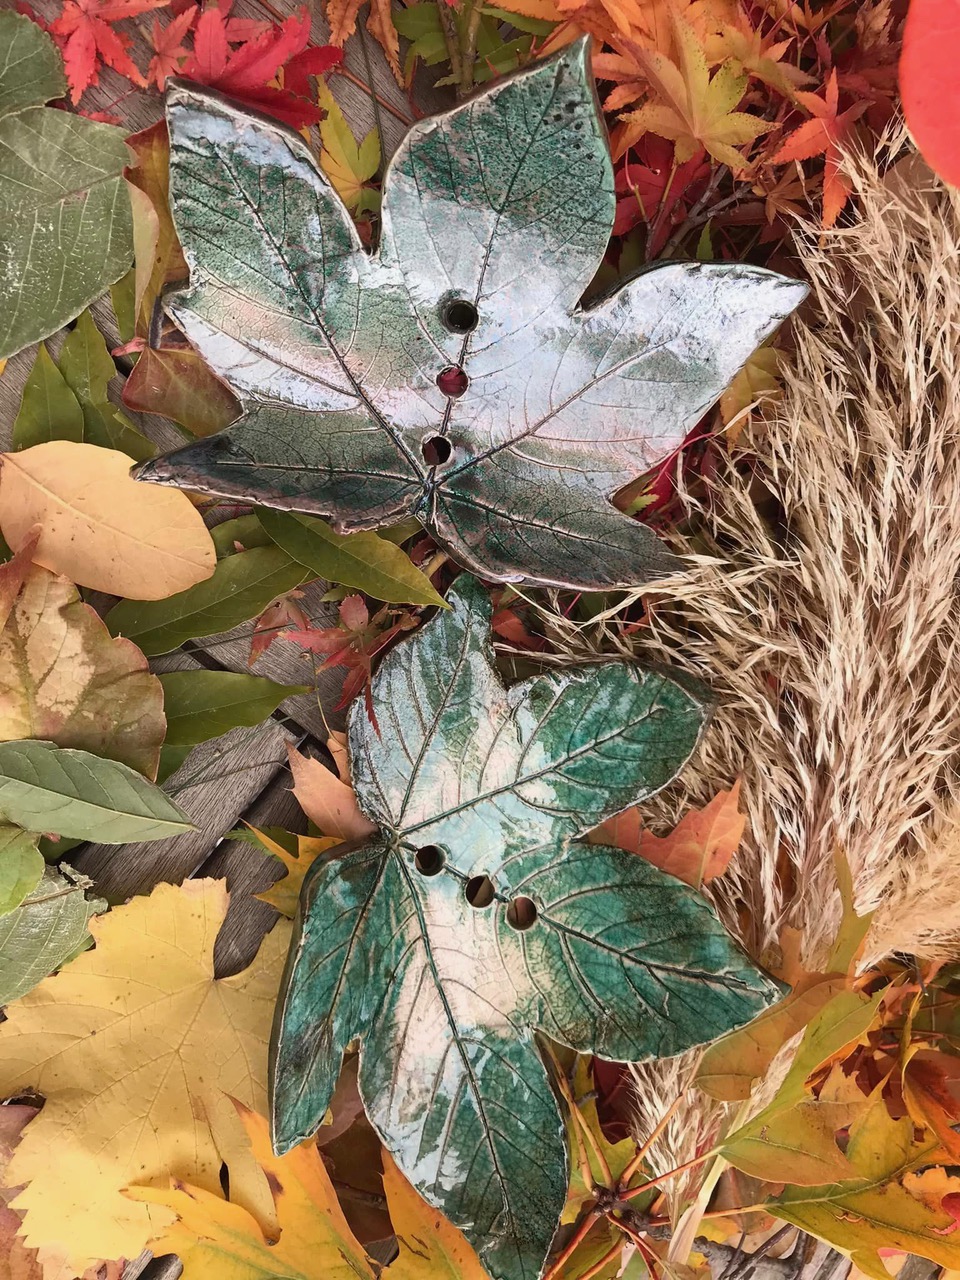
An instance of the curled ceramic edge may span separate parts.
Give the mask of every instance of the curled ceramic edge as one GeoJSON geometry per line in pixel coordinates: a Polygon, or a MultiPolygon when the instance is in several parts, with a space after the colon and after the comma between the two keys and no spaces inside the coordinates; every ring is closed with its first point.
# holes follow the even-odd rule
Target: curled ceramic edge
{"type": "Polygon", "coordinates": [[[610,498],[629,481],[670,455],[755,349],[801,301],[806,286],[743,264],[667,263],[646,270],[587,307],[581,304],[610,240],[615,201],[609,146],[583,38],[542,62],[495,82],[464,105],[414,126],[387,168],[379,248],[364,250],[349,214],[300,136],[203,88],[179,86],[169,94],[172,210],[191,272],[190,286],[169,298],[168,309],[194,346],[239,396],[246,412],[232,427],[137,467],[138,478],[325,516],[342,532],[366,529],[415,513],[456,561],[488,580],[596,590],[637,585],[683,567],[646,526],[615,509],[610,498]]]}
{"type": "Polygon", "coordinates": [[[579,1052],[628,1061],[675,1054],[741,1026],[781,997],[782,991],[729,937],[701,895],[632,854],[578,840],[598,823],[667,785],[696,751],[712,710],[704,691],[619,661],[554,671],[505,688],[492,662],[489,595],[474,579],[462,574],[448,593],[450,606],[387,654],[372,684],[380,735],[356,706],[349,719],[351,761],[358,803],[380,830],[368,843],[315,863],[306,880],[276,1014],[270,1065],[270,1106],[274,1145],[281,1152],[313,1134],[327,1108],[347,1045],[360,1040],[359,1089],[369,1119],[411,1183],[467,1235],[494,1280],[537,1280],[565,1203],[568,1169],[562,1119],[535,1037],[539,1032],[579,1052]]]}

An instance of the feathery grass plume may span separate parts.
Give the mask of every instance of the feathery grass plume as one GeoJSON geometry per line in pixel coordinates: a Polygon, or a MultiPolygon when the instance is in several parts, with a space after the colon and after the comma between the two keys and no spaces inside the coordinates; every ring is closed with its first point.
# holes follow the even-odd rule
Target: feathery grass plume
{"type": "MultiPolygon", "coordinates": [[[[721,459],[715,476],[684,496],[687,523],[666,538],[689,562],[691,573],[642,593],[650,608],[650,625],[624,639],[609,625],[613,610],[584,626],[552,613],[549,632],[567,660],[614,650],[690,672],[708,682],[719,698],[718,714],[694,763],[646,809],[652,824],[667,828],[692,804],[701,805],[741,773],[749,829],[729,871],[708,888],[725,920],[757,958],[775,964],[784,925],[800,931],[803,963],[814,970],[824,962],[841,914],[833,851],[844,850],[853,875],[858,911],[877,909],[867,958],[915,948],[937,956],[960,953],[960,809],[953,798],[960,767],[960,596],[960,193],[941,187],[900,135],[891,135],[874,158],[852,157],[847,161],[858,215],[854,225],[796,239],[797,273],[808,277],[812,294],[794,327],[796,354],[785,374],[785,393],[746,455],[721,459]]],[[[718,1110],[700,1103],[684,1105],[654,1154],[657,1173],[692,1158],[718,1125],[718,1110]]],[[[638,1101],[640,1136],[656,1124],[666,1092],[650,1083],[657,1073],[679,1091],[690,1077],[690,1060],[644,1067],[638,1101]]]]}

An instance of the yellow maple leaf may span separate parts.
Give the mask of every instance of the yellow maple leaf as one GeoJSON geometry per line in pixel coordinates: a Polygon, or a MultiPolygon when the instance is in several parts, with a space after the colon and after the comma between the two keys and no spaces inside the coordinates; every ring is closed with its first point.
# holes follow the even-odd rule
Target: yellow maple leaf
{"type": "MultiPolygon", "coordinates": [[[[243,1108],[238,1108],[255,1156],[267,1176],[274,1195],[278,1232],[266,1234],[253,1216],[242,1207],[201,1189],[180,1184],[169,1189],[130,1187],[127,1194],[135,1202],[173,1212],[177,1222],[149,1243],[154,1253],[176,1253],[184,1265],[184,1280],[272,1280],[280,1275],[289,1280],[373,1280],[376,1271],[350,1230],[315,1142],[305,1142],[280,1158],[271,1150],[266,1119],[243,1108]]],[[[416,1193],[384,1150],[384,1190],[401,1252],[389,1269],[390,1280],[486,1280],[486,1274],[464,1236],[416,1193]]]]}
{"type": "Polygon", "coordinates": [[[318,83],[318,104],[327,113],[320,124],[321,151],[320,162],[323,170],[348,208],[355,213],[369,207],[378,193],[367,185],[374,177],[380,165],[381,153],[377,129],[371,130],[360,144],[357,143],[339,105],[325,82],[321,79],[318,83]]]}
{"type": "Polygon", "coordinates": [[[47,1101],[16,1147],[7,1175],[11,1185],[27,1184],[12,1206],[24,1214],[24,1240],[44,1261],[67,1258],[77,1273],[104,1255],[134,1257],[171,1217],[170,1211],[130,1200],[121,1193],[130,1183],[167,1183],[172,1175],[210,1191],[219,1190],[221,1164],[227,1164],[232,1197],[271,1227],[273,1201],[228,1094],[262,1110],[266,1103],[267,1044],[290,928],[284,920],[268,935],[251,967],[225,980],[214,977],[213,947],[229,901],[224,881],[198,880],[176,886],[165,884],[89,923],[97,945],[6,1009],[8,1019],[0,1029],[0,1098],[36,1089],[47,1101]]]}
{"type": "Polygon", "coordinates": [[[337,837],[319,837],[297,836],[298,850],[296,855],[290,853],[266,832],[252,826],[251,830],[266,850],[280,861],[288,873],[268,888],[254,896],[272,906],[283,915],[291,919],[296,915],[300,892],[306,873],[318,856],[343,842],[337,837]]]}
{"type": "Polygon", "coordinates": [[[704,148],[717,160],[737,170],[745,168],[747,161],[736,145],[749,143],[772,127],[770,123],[744,112],[735,110],[745,94],[747,77],[737,72],[732,62],[725,62],[711,75],[707,57],[694,29],[679,16],[673,15],[677,62],[655,49],[634,48],[636,60],[656,96],[637,111],[623,115],[625,128],[617,149],[624,150],[648,131],[675,142],[676,159],[682,163],[704,148]]]}

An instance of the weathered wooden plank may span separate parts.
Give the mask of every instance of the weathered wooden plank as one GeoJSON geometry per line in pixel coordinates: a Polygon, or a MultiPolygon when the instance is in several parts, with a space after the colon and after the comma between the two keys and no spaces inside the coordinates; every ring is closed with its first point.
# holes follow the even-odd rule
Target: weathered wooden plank
{"type": "Polygon", "coordinates": [[[286,761],[286,744],[295,737],[272,718],[256,728],[241,728],[198,746],[165,785],[165,790],[190,814],[197,830],[170,839],[118,846],[90,844],[70,858],[71,863],[95,880],[99,892],[113,902],[121,901],[132,895],[147,892],[161,880],[176,883],[193,874],[225,832],[232,828],[286,761]]]}

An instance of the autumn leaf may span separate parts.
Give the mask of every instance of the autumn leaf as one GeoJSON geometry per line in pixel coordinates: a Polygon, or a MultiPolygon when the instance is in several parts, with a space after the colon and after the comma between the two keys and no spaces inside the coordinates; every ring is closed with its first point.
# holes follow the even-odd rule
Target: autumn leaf
{"type": "MultiPolygon", "coordinates": [[[[124,170],[127,181],[145,197],[156,219],[154,238],[146,262],[140,244],[136,244],[136,332],[145,337],[149,335],[155,302],[167,285],[186,278],[188,271],[169,209],[169,139],[165,122],[161,122],[126,139],[135,156],[135,163],[124,170]]],[[[188,10],[170,23],[171,28],[183,18],[192,14],[194,10],[188,10]]]]}
{"type": "Polygon", "coordinates": [[[376,830],[374,824],[360,811],[352,787],[337,777],[316,759],[304,756],[292,746],[288,745],[288,759],[294,783],[293,794],[309,819],[326,835],[349,841],[365,838],[376,830]]]}
{"type": "Polygon", "coordinates": [[[296,128],[315,123],[320,119],[320,110],[311,102],[273,84],[285,63],[305,51],[310,37],[310,17],[305,9],[297,16],[289,16],[277,27],[271,27],[232,50],[226,19],[232,5],[207,0],[197,20],[193,42],[193,55],[180,72],[184,77],[216,89],[296,128]]]}
{"type": "MultiPolygon", "coordinates": [[[[6,1186],[6,1169],[14,1149],[24,1129],[37,1114],[38,1108],[24,1104],[8,1104],[0,1108],[0,1275],[5,1280],[64,1280],[73,1273],[63,1266],[60,1259],[50,1256],[42,1266],[34,1250],[28,1249],[18,1235],[21,1225],[21,1215],[7,1206],[19,1189],[6,1186]]],[[[121,1280],[125,1268],[123,1260],[94,1264],[84,1272],[82,1280],[121,1280]]]]}
{"type": "Polygon", "coordinates": [[[399,1255],[388,1268],[390,1280],[475,1280],[487,1280],[487,1274],[472,1248],[461,1232],[438,1211],[426,1203],[400,1172],[388,1151],[383,1149],[383,1184],[391,1220],[397,1236],[399,1255]]]}
{"type": "Polygon", "coordinates": [[[126,1198],[121,1190],[132,1182],[164,1182],[172,1176],[219,1195],[221,1165],[228,1167],[232,1198],[273,1228],[272,1201],[228,1094],[262,1110],[266,1103],[267,1042],[290,927],[283,921],[268,935],[250,969],[223,980],[214,977],[213,946],[227,908],[227,893],[223,881],[192,880],[178,887],[165,884],[89,923],[97,945],[6,1009],[7,1020],[0,1028],[0,1097],[37,1089],[46,1099],[43,1111],[28,1128],[10,1163],[9,1181],[26,1186],[12,1206],[24,1214],[24,1241],[44,1255],[65,1256],[78,1271],[105,1254],[132,1257],[173,1219],[170,1211],[126,1198]]]}
{"type": "Polygon", "coordinates": [[[688,811],[669,836],[659,837],[643,829],[640,811],[635,808],[628,809],[597,828],[590,836],[591,843],[610,844],[638,854],[670,874],[697,888],[724,873],[742,838],[746,820],[738,809],[741,780],[737,780],[729,791],[721,791],[703,808],[688,811]]]}
{"type": "Polygon", "coordinates": [[[960,45],[960,6],[941,0],[911,0],[903,35],[903,44],[899,67],[899,80],[904,112],[912,135],[928,164],[945,180],[955,186],[960,185],[960,80],[957,75],[957,50],[960,45]]]}
{"type": "Polygon", "coordinates": [[[903,1097],[909,1113],[918,1126],[925,1127],[936,1136],[953,1163],[960,1163],[960,1134],[954,1128],[960,1121],[960,1098],[956,1095],[960,1083],[960,1061],[945,1054],[926,1050],[919,1044],[910,1048],[902,1073],[902,1085],[903,1097]]]}
{"type": "Polygon", "coordinates": [[[676,63],[657,50],[633,46],[632,51],[656,96],[637,111],[622,116],[627,128],[620,141],[620,149],[624,150],[649,130],[674,142],[678,162],[690,160],[702,146],[717,160],[736,170],[746,168],[747,158],[735,147],[751,142],[771,128],[770,123],[755,116],[735,110],[746,92],[747,77],[737,73],[731,63],[724,63],[711,76],[707,59],[694,30],[676,14],[674,20],[678,57],[676,63]]]}
{"type": "Polygon", "coordinates": [[[156,17],[152,23],[151,40],[154,52],[148,68],[147,80],[162,92],[168,77],[177,75],[191,55],[189,50],[182,43],[193,24],[197,10],[192,4],[163,26],[156,17]]]}
{"type": "Polygon", "coordinates": [[[863,114],[869,104],[863,101],[857,102],[841,113],[838,108],[839,90],[836,69],[825,82],[823,99],[810,92],[796,92],[794,98],[814,117],[788,135],[769,159],[770,165],[810,159],[821,154],[825,156],[823,183],[823,227],[828,228],[834,225],[852,190],[850,180],[842,169],[843,146],[851,141],[853,123],[863,114]]]}
{"type": "Polygon", "coordinates": [[[197,353],[191,349],[145,347],[123,387],[122,400],[127,407],[137,412],[160,414],[179,423],[194,436],[204,436],[216,433],[237,418],[241,411],[239,402],[224,382],[219,379],[197,353]]]}
{"type": "MultiPolygon", "coordinates": [[[[367,21],[367,28],[381,46],[391,69],[399,84],[403,83],[399,60],[399,38],[393,22],[390,0],[371,0],[367,21]]],[[[341,47],[355,31],[362,0],[326,0],[325,15],[330,27],[330,38],[333,45],[341,47]]]]}
{"type": "Polygon", "coordinates": [[[753,353],[722,395],[719,404],[721,420],[726,428],[724,440],[728,448],[735,445],[750,419],[752,410],[762,403],[770,403],[782,397],[782,385],[779,377],[783,354],[778,349],[764,345],[753,353]]]}
{"type": "Polygon", "coordinates": [[[267,1234],[246,1207],[178,1178],[171,1189],[139,1185],[131,1186],[126,1194],[132,1202],[162,1213],[161,1221],[176,1214],[176,1222],[149,1242],[154,1254],[175,1253],[183,1263],[185,1280],[263,1280],[283,1276],[285,1280],[315,1280],[320,1273],[324,1280],[373,1280],[375,1273],[365,1253],[352,1234],[315,1143],[305,1143],[280,1158],[272,1153],[266,1120],[242,1107],[236,1109],[250,1141],[254,1158],[266,1174],[273,1195],[278,1231],[267,1234]]]}
{"type": "Polygon", "coordinates": [[[376,128],[371,129],[362,142],[357,143],[339,105],[327,85],[321,82],[318,86],[318,102],[326,114],[320,125],[321,147],[320,162],[323,170],[334,186],[344,203],[355,215],[364,212],[375,211],[379,206],[379,191],[367,185],[375,176],[381,163],[379,134],[376,128]]]}
{"type": "Polygon", "coordinates": [[[210,578],[216,563],[214,545],[199,513],[184,493],[140,485],[128,476],[133,460],[120,452],[68,441],[52,441],[2,457],[0,472],[0,527],[9,545],[19,546],[36,523],[43,527],[34,557],[37,563],[82,585],[138,600],[159,600],[210,578]]]}
{"type": "Polygon", "coordinates": [[[82,602],[71,581],[36,565],[28,573],[16,603],[0,633],[0,740],[37,739],[53,742],[60,747],[76,748],[129,765],[154,780],[166,726],[160,681],[148,671],[146,658],[129,640],[113,638],[94,610],[82,602]]]}
{"type": "Polygon", "coordinates": [[[84,90],[97,84],[101,66],[107,65],[138,87],[145,87],[147,82],[129,54],[131,37],[114,29],[113,23],[168,5],[169,0],[65,0],[62,12],[50,25],[49,30],[60,46],[73,103],[78,102],[84,90]]]}
{"type": "Polygon", "coordinates": [[[251,642],[248,664],[252,666],[262,655],[266,653],[285,627],[291,627],[302,630],[310,628],[310,621],[297,601],[303,598],[303,591],[295,589],[272,601],[256,620],[251,642]]]}
{"type": "Polygon", "coordinates": [[[300,835],[296,837],[298,849],[296,854],[291,854],[265,831],[251,826],[251,830],[265,850],[280,861],[286,870],[286,874],[269,887],[254,896],[272,906],[281,914],[292,920],[296,914],[300,891],[306,873],[317,857],[342,843],[339,836],[331,836],[318,838],[300,835]]]}
{"type": "Polygon", "coordinates": [[[371,618],[361,595],[346,596],[339,606],[340,627],[283,632],[282,638],[299,645],[310,652],[327,655],[318,670],[343,667],[349,670],[336,709],[344,708],[362,691],[365,696],[368,716],[376,728],[377,722],[370,694],[373,660],[396,636],[416,626],[416,620],[410,613],[382,608],[371,618]]]}

